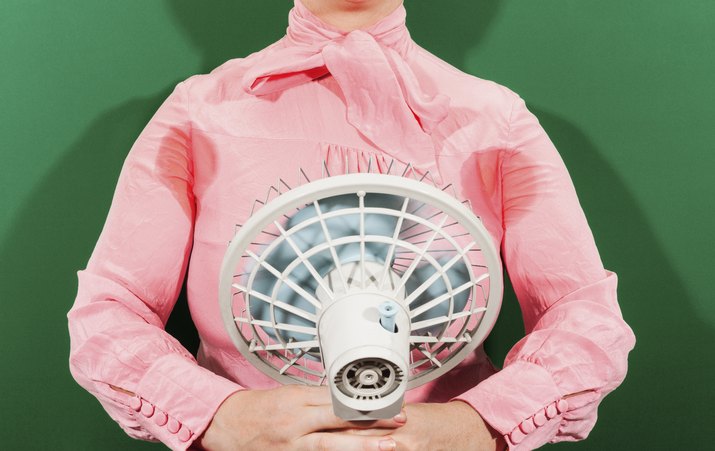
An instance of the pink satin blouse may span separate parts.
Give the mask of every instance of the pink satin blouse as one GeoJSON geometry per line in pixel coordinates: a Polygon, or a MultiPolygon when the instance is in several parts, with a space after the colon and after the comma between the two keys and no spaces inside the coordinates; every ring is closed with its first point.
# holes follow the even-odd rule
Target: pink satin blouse
{"type": "Polygon", "coordinates": [[[440,184],[453,183],[461,200],[467,198],[502,251],[502,257],[521,305],[527,334],[510,350],[503,369],[496,372],[481,348],[447,375],[407,393],[408,401],[442,402],[457,398],[468,403],[516,449],[531,449],[548,442],[583,439],[595,424],[597,404],[624,379],[634,337],[617,307],[615,274],[604,269],[567,172],[555,148],[519,96],[497,84],[464,74],[413,43],[406,28],[404,6],[366,30],[343,33],[322,22],[296,0],[284,39],[244,59],[231,60],[207,75],[195,76],[178,85],[138,138],[124,164],[107,221],[86,269],[79,272],[79,293],[68,316],[71,339],[70,369],[78,382],[97,397],[112,418],[132,437],[161,441],[173,449],[185,449],[204,431],[223,400],[238,389],[274,387],[277,383],[249,365],[230,341],[220,317],[217,294],[220,263],[237,226],[246,219],[254,202],[281,178],[289,184],[298,182],[298,167],[317,177],[325,160],[331,174],[364,170],[369,162],[382,171],[394,160],[396,165],[412,164],[418,172],[430,171],[440,184]],[[188,269],[188,303],[202,341],[197,359],[163,329],[188,269]]]}

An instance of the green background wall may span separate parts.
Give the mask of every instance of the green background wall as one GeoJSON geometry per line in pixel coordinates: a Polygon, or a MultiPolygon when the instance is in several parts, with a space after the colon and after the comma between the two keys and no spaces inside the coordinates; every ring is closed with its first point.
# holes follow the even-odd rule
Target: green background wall
{"type": "MultiPolygon", "coordinates": [[[[585,443],[555,445],[553,449],[706,449],[713,428],[715,307],[711,296],[714,262],[715,82],[715,1],[617,0],[584,1],[406,0],[409,26],[416,41],[466,72],[504,84],[522,95],[555,141],[570,169],[607,267],[619,273],[621,307],[638,338],[626,383],[603,402],[597,426],[585,443]]],[[[66,450],[162,449],[160,445],[132,442],[103,412],[98,403],[74,383],[67,370],[68,344],[65,315],[76,291],[75,271],[83,268],[101,228],[123,158],[147,120],[176,83],[192,74],[206,72],[224,61],[259,49],[282,36],[292,1],[88,0],[1,0],[0,5],[0,335],[2,354],[0,376],[0,429],[3,449],[66,450]]],[[[521,332],[513,295],[507,295],[505,310],[488,346],[499,361],[521,332]]],[[[187,330],[182,301],[169,326],[192,347],[196,339],[187,330]]]]}

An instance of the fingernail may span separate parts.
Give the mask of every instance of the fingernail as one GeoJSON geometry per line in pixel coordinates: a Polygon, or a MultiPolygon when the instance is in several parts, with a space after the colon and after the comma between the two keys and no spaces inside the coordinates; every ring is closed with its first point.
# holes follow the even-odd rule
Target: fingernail
{"type": "Polygon", "coordinates": [[[393,420],[396,422],[401,423],[405,423],[407,419],[406,417],[406,413],[403,409],[399,414],[393,417],[393,420]]]}
{"type": "Polygon", "coordinates": [[[396,448],[396,442],[392,439],[386,439],[388,440],[383,440],[379,442],[379,449],[382,451],[394,451],[396,448]]]}

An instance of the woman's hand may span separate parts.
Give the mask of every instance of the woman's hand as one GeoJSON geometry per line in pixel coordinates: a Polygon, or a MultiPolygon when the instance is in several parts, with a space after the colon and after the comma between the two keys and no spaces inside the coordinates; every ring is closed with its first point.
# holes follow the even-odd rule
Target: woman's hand
{"type": "Polygon", "coordinates": [[[197,441],[207,451],[238,450],[328,450],[361,451],[365,450],[388,451],[395,449],[395,442],[387,435],[404,424],[404,414],[393,419],[365,422],[348,422],[333,415],[330,393],[327,387],[312,387],[293,385],[285,386],[269,390],[250,390],[240,391],[227,398],[218,410],[206,431],[197,441]],[[364,430],[364,434],[352,434],[337,432],[337,430],[364,430]]]}
{"type": "MultiPolygon", "coordinates": [[[[405,426],[393,431],[383,431],[395,440],[397,444],[397,451],[434,451],[441,450],[500,451],[506,448],[506,444],[501,436],[482,420],[479,414],[470,405],[457,401],[445,403],[428,403],[410,404],[405,407],[407,419],[405,426]]],[[[348,432],[355,435],[370,434],[379,434],[380,430],[353,429],[348,432]]]]}
{"type": "Polygon", "coordinates": [[[405,426],[391,435],[397,443],[397,450],[421,451],[453,450],[501,451],[505,446],[504,439],[483,421],[480,415],[468,404],[458,401],[444,403],[430,403],[414,404],[406,406],[408,420],[405,426]]]}

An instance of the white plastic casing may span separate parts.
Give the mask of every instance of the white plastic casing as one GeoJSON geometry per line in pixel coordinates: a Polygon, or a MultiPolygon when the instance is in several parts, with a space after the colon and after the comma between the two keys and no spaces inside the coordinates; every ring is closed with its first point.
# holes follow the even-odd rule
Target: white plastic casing
{"type": "MultiPolygon", "coordinates": [[[[327,373],[335,414],[345,420],[368,420],[392,417],[400,412],[408,380],[410,322],[409,313],[401,302],[404,298],[404,290],[400,290],[395,297],[389,297],[393,290],[378,290],[374,280],[382,271],[384,265],[365,262],[366,282],[362,283],[357,263],[345,265],[343,272],[354,275],[348,280],[348,292],[342,292],[334,283],[335,271],[326,278],[338,296],[324,306],[318,319],[318,336],[322,357],[327,373]],[[379,306],[390,301],[398,306],[395,318],[395,329],[391,332],[381,324],[379,306]],[[353,385],[340,383],[352,379],[353,385]],[[351,372],[355,377],[348,377],[351,372]]],[[[393,284],[399,277],[392,275],[393,284]]],[[[319,299],[323,297],[319,291],[319,299]]]]}

